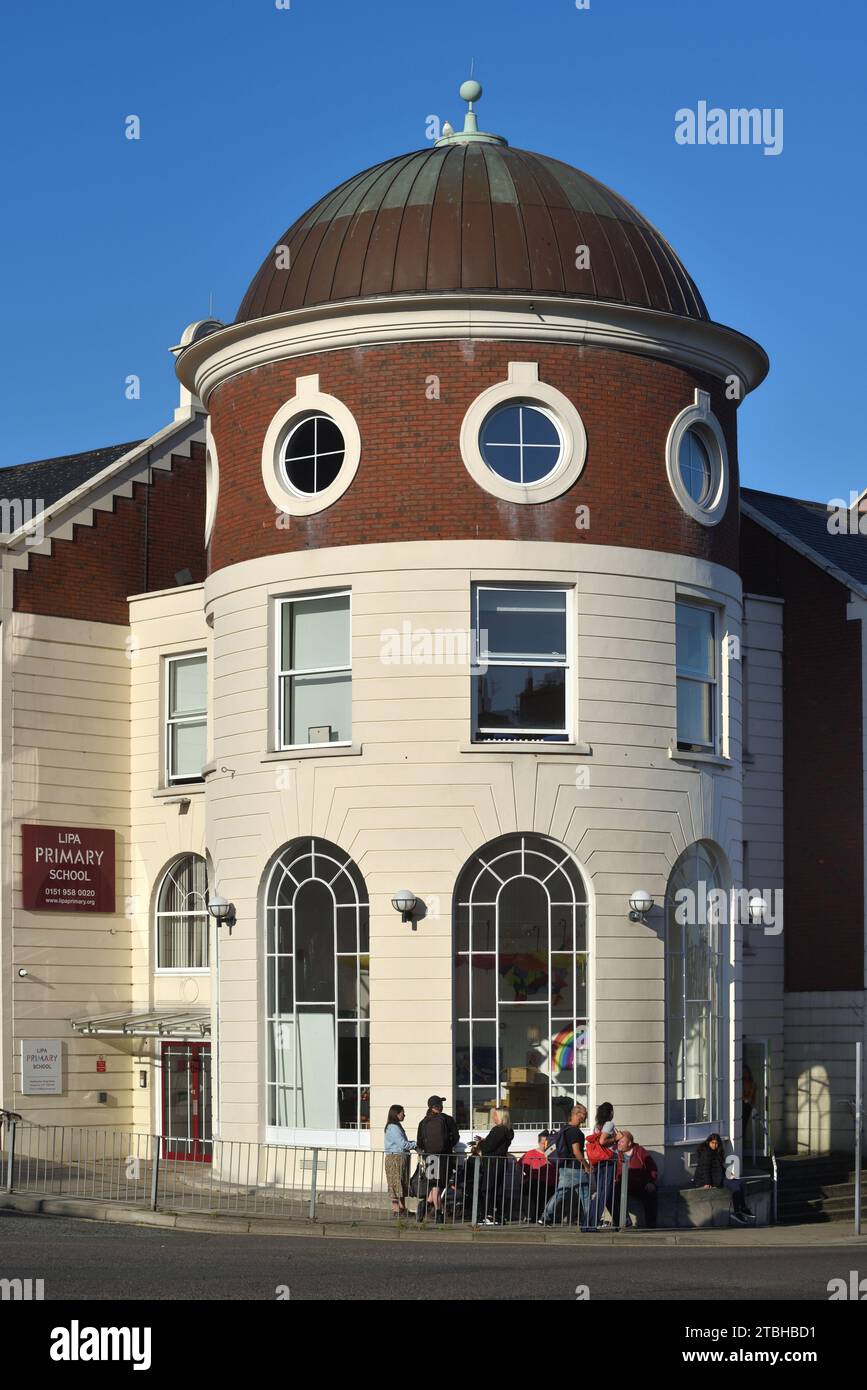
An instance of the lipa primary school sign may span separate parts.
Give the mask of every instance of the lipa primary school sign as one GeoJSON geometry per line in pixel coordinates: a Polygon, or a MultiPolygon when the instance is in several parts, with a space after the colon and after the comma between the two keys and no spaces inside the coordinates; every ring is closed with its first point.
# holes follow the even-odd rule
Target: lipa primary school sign
{"type": "Polygon", "coordinates": [[[23,888],[23,909],[41,911],[68,911],[113,913],[115,909],[115,830],[39,825],[22,825],[23,888]]]}

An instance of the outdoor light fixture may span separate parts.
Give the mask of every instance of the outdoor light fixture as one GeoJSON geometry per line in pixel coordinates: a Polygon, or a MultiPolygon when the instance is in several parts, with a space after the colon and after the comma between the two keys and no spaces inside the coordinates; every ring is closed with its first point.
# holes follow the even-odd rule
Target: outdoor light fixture
{"type": "Polygon", "coordinates": [[[26,968],[22,968],[18,970],[18,974],[20,978],[26,978],[29,973],[26,968]]]}
{"type": "Polygon", "coordinates": [[[629,920],[633,922],[644,922],[646,915],[654,906],[654,900],[651,894],[642,888],[632,891],[629,901],[630,909],[629,920]]]}
{"type": "Polygon", "coordinates": [[[231,926],[236,922],[235,906],[220,896],[213,896],[208,903],[208,911],[214,917],[218,926],[225,925],[231,926]]]}
{"type": "Polygon", "coordinates": [[[750,896],[749,905],[749,913],[751,924],[759,924],[763,922],[767,906],[765,901],[760,895],[750,896]]]}
{"type": "Polygon", "coordinates": [[[413,912],[417,902],[417,896],[409,890],[398,890],[393,895],[391,901],[395,910],[401,913],[402,922],[406,923],[412,920],[413,912]]]}

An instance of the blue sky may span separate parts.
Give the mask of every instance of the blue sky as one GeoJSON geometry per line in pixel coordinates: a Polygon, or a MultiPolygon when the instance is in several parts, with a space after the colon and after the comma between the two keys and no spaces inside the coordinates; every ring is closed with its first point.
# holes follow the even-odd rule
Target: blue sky
{"type": "Polygon", "coordinates": [[[460,6],[416,0],[292,0],[287,11],[268,0],[149,0],[143,4],[41,2],[7,9],[0,103],[5,141],[5,214],[0,225],[5,341],[2,466],[142,437],[167,422],[178,399],[169,348],[187,323],[209,312],[229,321],[266,251],[299,213],[347,175],[424,143],[428,115],[462,119],[456,92],[472,57],[485,90],[479,123],[520,147],[552,154],[592,173],[637,205],[669,238],[697,282],[714,317],[759,339],[771,356],[771,377],[741,408],[741,469],[746,484],[823,500],[867,485],[867,461],[853,422],[864,395],[864,117],[865,19],[854,4],[737,0],[709,5],[690,0],[594,0],[580,12],[572,0],[468,0],[460,6]],[[680,146],[674,141],[675,112],[704,100],[711,106],[783,108],[784,152],[773,158],[755,146],[680,146]],[[124,381],[132,372],[141,378],[141,400],[126,400],[124,381]],[[140,116],[141,140],[124,138],[124,120],[140,116]]]}

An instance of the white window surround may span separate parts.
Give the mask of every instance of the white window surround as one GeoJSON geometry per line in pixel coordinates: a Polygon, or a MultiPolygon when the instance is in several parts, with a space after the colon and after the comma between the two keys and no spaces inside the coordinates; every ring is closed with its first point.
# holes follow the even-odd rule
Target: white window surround
{"type": "Polygon", "coordinates": [[[321,512],[338,500],[349,487],[356,473],[361,458],[361,435],[354,417],[345,405],[336,398],[320,391],[318,374],[296,378],[296,395],[279,408],[270,423],[263,442],[261,463],[263,482],[269,498],[278,510],[289,515],[304,516],[321,512]],[[344,459],[338,475],[329,486],[312,496],[302,496],[291,490],[285,479],[281,461],[283,447],[290,432],[303,418],[315,414],[322,414],[330,417],[342,433],[345,445],[344,459]]]}
{"type": "Polygon", "coordinates": [[[314,1147],[343,1150],[368,1150],[372,1148],[370,1129],[358,1130],[343,1129],[325,1130],[308,1129],[269,1125],[265,1125],[265,1143],[270,1144],[306,1148],[314,1147]]]}
{"type": "Polygon", "coordinates": [[[666,444],[666,469],[671,488],[683,511],[704,526],[715,526],[722,520],[728,504],[729,484],[729,463],[724,435],[718,420],[711,410],[709,393],[696,388],[694,404],[679,413],[671,425],[666,444]],[[699,504],[690,495],[681,476],[679,457],[681,442],[689,429],[695,430],[707,448],[713,472],[706,502],[699,504]]]}
{"type": "Polygon", "coordinates": [[[161,727],[161,749],[162,785],[159,790],[168,794],[176,794],[188,787],[196,787],[203,784],[203,776],[191,778],[172,774],[172,746],[171,729],[176,724],[204,724],[207,738],[208,720],[208,695],[203,713],[187,716],[171,714],[171,670],[174,663],[196,659],[204,662],[206,667],[206,681],[210,680],[207,650],[195,649],[190,651],[176,652],[163,655],[161,675],[163,690],[162,700],[163,716],[161,727]]]}
{"type": "Polygon", "coordinates": [[[360,752],[360,745],[354,744],[352,738],[321,744],[300,743],[283,744],[284,704],[282,694],[284,680],[291,674],[310,675],[318,672],[306,669],[291,673],[282,667],[282,612],[284,605],[315,601],[324,598],[347,598],[349,633],[349,661],[347,666],[323,668],[322,675],[345,670],[350,678],[350,690],[352,675],[352,593],[350,589],[324,589],[276,595],[273,599],[273,660],[272,695],[273,711],[272,732],[273,744],[264,757],[276,759],[295,756],[322,756],[330,753],[346,755],[356,749],[360,752]]]}
{"type": "MultiPolygon", "coordinates": [[[[184,910],[167,911],[161,908],[164,890],[168,881],[188,858],[205,863],[203,857],[194,852],[175,856],[164,868],[159,878],[153,901],[154,953],[154,976],[209,976],[211,972],[210,961],[210,918],[207,907],[207,897],[198,905],[189,905],[184,910]],[[168,917],[189,917],[201,918],[204,924],[204,948],[209,962],[201,966],[165,966],[160,964],[160,922],[168,917]]],[[[207,886],[208,880],[206,872],[205,882],[207,886]]]]}
{"type": "Polygon", "coordinates": [[[464,464],[475,481],[488,492],[503,500],[525,504],[537,504],[551,500],[565,492],[580,476],[586,460],[587,444],[586,433],[580,415],[570,400],[556,388],[539,380],[538,364],[534,362],[509,362],[508,380],[489,387],[476,398],[467,411],[460,430],[460,448],[464,464]],[[535,404],[550,412],[561,435],[562,449],[560,460],[554,472],[538,483],[523,485],[510,482],[496,474],[485,461],[480,449],[480,432],[487,417],[498,406],[520,403],[535,404]]]}
{"type": "Polygon", "coordinates": [[[490,749],[501,753],[523,748],[536,752],[562,753],[566,749],[576,750],[584,745],[578,745],[574,737],[575,719],[575,688],[577,655],[575,586],[568,583],[539,583],[514,580],[484,580],[473,583],[471,591],[471,620],[478,660],[471,666],[471,713],[469,750],[490,749]],[[562,661],[538,657],[494,658],[482,651],[479,627],[479,596],[482,591],[513,591],[563,594],[565,598],[565,620],[566,654],[562,661]],[[489,730],[480,733],[475,676],[491,667],[507,667],[524,665],[565,671],[565,689],[564,736],[546,738],[544,730],[528,730],[523,735],[520,729],[489,730]]]}

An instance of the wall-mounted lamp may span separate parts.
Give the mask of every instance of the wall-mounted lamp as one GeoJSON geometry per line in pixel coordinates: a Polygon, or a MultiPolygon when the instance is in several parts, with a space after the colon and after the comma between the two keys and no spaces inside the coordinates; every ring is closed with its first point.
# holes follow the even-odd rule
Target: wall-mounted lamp
{"type": "Polygon", "coordinates": [[[147,1070],[142,1068],[139,1072],[139,1087],[143,1089],[147,1089],[147,1070]]]}
{"type": "Polygon", "coordinates": [[[214,896],[209,899],[208,910],[216,921],[218,926],[224,925],[233,926],[236,920],[235,906],[220,896],[214,896]]]}
{"type": "Polygon", "coordinates": [[[767,909],[767,905],[764,899],[758,895],[753,895],[749,901],[749,914],[751,923],[755,925],[763,923],[767,909]]]}
{"type": "Polygon", "coordinates": [[[22,968],[18,970],[18,975],[20,978],[24,978],[28,977],[29,973],[26,968],[22,968]]]}
{"type": "Polygon", "coordinates": [[[391,900],[393,908],[397,911],[401,913],[402,922],[406,923],[412,920],[417,901],[416,895],[409,890],[398,890],[393,895],[391,900]]]}
{"type": "Polygon", "coordinates": [[[650,912],[654,905],[653,896],[644,889],[636,889],[630,896],[629,903],[630,907],[629,920],[633,922],[645,922],[646,915],[650,912]]]}

